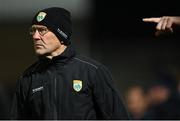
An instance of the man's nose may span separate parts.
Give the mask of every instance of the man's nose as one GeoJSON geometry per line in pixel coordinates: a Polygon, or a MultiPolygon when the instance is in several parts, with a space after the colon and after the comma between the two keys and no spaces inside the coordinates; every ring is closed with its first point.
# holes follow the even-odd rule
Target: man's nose
{"type": "Polygon", "coordinates": [[[40,39],[40,35],[38,31],[39,30],[36,30],[32,37],[33,37],[34,40],[36,40],[40,39]]]}

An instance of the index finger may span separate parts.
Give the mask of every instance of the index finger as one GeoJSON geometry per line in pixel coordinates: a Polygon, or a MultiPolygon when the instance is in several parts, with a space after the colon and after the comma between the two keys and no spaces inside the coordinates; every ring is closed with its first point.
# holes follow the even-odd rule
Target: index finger
{"type": "Polygon", "coordinates": [[[143,18],[143,21],[146,22],[151,22],[158,23],[161,19],[161,17],[154,17],[150,18],[143,18]]]}

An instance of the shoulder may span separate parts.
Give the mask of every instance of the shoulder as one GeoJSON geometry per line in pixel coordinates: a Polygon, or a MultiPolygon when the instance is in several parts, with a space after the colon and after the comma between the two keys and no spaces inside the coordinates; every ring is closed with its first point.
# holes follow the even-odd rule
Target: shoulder
{"type": "Polygon", "coordinates": [[[39,64],[40,66],[39,61],[35,62],[25,69],[23,73],[21,74],[17,81],[17,87],[20,88],[24,88],[22,89],[27,91],[28,88],[29,90],[29,86],[31,83],[31,77],[33,74],[34,73],[38,70],[36,69],[39,68],[39,64]]]}
{"type": "Polygon", "coordinates": [[[78,55],[74,57],[73,60],[78,63],[85,66],[96,69],[100,68],[100,67],[104,65],[99,62],[91,58],[85,56],[79,55],[78,55]]]}
{"type": "Polygon", "coordinates": [[[75,62],[82,66],[86,68],[90,68],[92,70],[96,71],[96,74],[98,72],[102,73],[100,72],[104,72],[109,73],[109,69],[103,64],[91,58],[81,55],[78,55],[73,58],[75,62]]]}
{"type": "Polygon", "coordinates": [[[38,68],[39,62],[37,62],[39,61],[35,62],[26,68],[22,75],[22,77],[27,76],[31,74],[38,68]]]}

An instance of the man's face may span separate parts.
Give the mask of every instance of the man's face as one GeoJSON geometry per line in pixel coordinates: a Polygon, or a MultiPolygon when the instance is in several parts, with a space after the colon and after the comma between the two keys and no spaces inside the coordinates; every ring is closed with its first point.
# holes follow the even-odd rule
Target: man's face
{"type": "Polygon", "coordinates": [[[58,51],[60,49],[61,45],[60,41],[58,39],[53,32],[49,31],[46,26],[40,25],[33,25],[31,28],[30,34],[31,34],[34,44],[34,48],[37,55],[44,55],[48,56],[53,54],[51,53],[58,51]]]}

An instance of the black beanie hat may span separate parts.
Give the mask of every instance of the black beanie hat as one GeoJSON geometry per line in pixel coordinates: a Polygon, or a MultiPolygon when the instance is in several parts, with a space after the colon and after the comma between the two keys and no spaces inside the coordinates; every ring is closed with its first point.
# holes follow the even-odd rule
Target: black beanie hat
{"type": "Polygon", "coordinates": [[[47,8],[39,11],[34,17],[32,21],[32,25],[43,25],[47,27],[57,36],[59,40],[63,41],[65,45],[69,45],[71,42],[70,43],[70,39],[72,32],[72,27],[71,16],[70,12],[63,8],[55,7],[50,7],[52,8],[47,8]]]}

